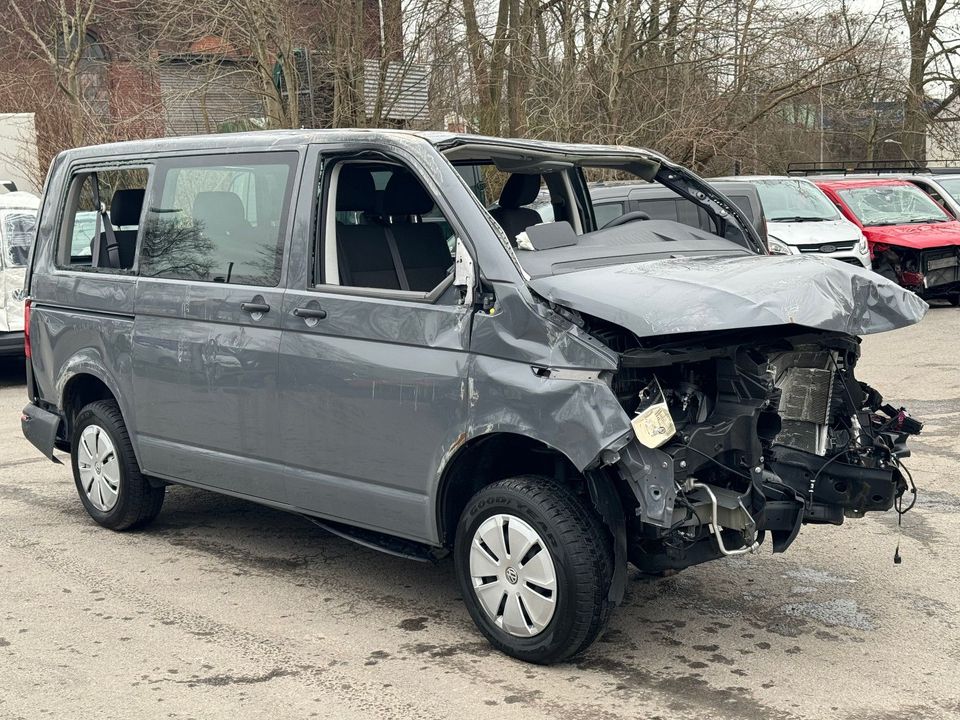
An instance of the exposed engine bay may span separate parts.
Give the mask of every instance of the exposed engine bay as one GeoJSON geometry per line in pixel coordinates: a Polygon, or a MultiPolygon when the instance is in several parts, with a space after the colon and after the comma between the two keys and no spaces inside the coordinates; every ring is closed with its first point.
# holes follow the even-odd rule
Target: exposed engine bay
{"type": "Polygon", "coordinates": [[[921,250],[877,243],[874,247],[875,258],[874,265],[881,274],[890,279],[896,281],[924,297],[941,297],[951,299],[955,304],[960,295],[960,247],[950,246],[921,250]]]}
{"type": "Polygon", "coordinates": [[[854,377],[860,342],[857,336],[787,327],[680,336],[644,342],[617,326],[594,319],[586,321],[589,333],[620,354],[620,368],[610,383],[622,406],[632,418],[636,437],[607,459],[623,482],[622,497],[626,510],[629,560],[643,571],[659,574],[716,558],[755,551],[769,533],[773,552],[782,552],[794,541],[803,523],[841,524],[846,517],[862,517],[867,511],[886,511],[899,502],[912,481],[900,461],[909,455],[905,440],[923,427],[904,410],[885,404],[880,393],[854,377]]]}

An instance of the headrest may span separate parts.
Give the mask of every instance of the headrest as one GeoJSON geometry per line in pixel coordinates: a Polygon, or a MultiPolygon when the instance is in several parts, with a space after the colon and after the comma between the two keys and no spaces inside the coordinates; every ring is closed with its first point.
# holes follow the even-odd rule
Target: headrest
{"type": "Polygon", "coordinates": [[[428,213],[434,208],[434,201],[420,181],[407,170],[396,170],[392,175],[386,186],[383,198],[383,213],[389,216],[412,215],[423,215],[428,213]]]}
{"type": "Polygon", "coordinates": [[[228,230],[237,226],[243,221],[246,215],[242,201],[237,194],[227,191],[204,191],[197,194],[193,204],[193,217],[195,222],[204,224],[209,232],[213,228],[228,230]]]}
{"type": "Polygon", "coordinates": [[[499,202],[500,207],[513,209],[530,204],[535,201],[540,189],[541,179],[540,174],[524,174],[514,173],[509,177],[500,193],[499,202]]]}
{"type": "Polygon", "coordinates": [[[145,193],[144,189],[123,189],[115,192],[111,201],[110,212],[110,218],[113,226],[135,226],[139,224],[145,193]]]}
{"type": "Polygon", "coordinates": [[[369,169],[357,165],[343,164],[340,170],[337,183],[336,211],[345,211],[376,212],[376,191],[374,179],[369,169]]]}

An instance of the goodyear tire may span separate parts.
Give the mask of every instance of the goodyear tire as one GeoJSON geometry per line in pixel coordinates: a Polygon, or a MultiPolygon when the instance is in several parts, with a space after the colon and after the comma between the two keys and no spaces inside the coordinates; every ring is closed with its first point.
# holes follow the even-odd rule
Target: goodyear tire
{"type": "Polygon", "coordinates": [[[454,549],[456,573],[467,608],[476,624],[494,647],[520,660],[541,664],[558,663],[588,648],[605,625],[611,608],[607,597],[612,575],[612,546],[609,534],[590,504],[571,490],[544,477],[524,476],[504,480],[483,488],[471,498],[460,518],[454,549]]]}

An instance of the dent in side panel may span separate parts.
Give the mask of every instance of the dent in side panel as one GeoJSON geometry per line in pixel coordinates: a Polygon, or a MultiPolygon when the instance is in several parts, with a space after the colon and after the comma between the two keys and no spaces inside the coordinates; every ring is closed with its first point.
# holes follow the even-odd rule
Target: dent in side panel
{"type": "Polygon", "coordinates": [[[606,376],[618,366],[610,351],[584,335],[571,323],[538,304],[521,297],[515,287],[497,285],[497,305],[492,314],[479,313],[474,317],[469,397],[468,438],[494,432],[515,432],[534,438],[562,452],[581,470],[593,463],[602,450],[631,432],[630,421],[611,389],[606,376]],[[578,374],[570,369],[586,371],[578,374]]]}
{"type": "Polygon", "coordinates": [[[545,304],[534,301],[522,286],[494,282],[497,301],[492,314],[480,312],[474,316],[471,346],[473,352],[549,367],[615,371],[619,365],[616,354],[583,332],[572,323],[550,310],[545,304]]]}
{"type": "Polygon", "coordinates": [[[570,380],[538,376],[528,364],[475,354],[469,381],[468,439],[489,433],[512,432],[528,436],[562,452],[580,471],[592,464],[604,449],[618,441],[632,431],[629,420],[607,383],[602,380],[570,380]]]}

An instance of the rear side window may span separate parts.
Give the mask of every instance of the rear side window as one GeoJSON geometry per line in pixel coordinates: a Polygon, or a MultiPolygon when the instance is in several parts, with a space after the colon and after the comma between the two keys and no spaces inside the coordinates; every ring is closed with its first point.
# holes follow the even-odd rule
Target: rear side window
{"type": "Polygon", "coordinates": [[[146,215],[143,246],[141,250],[140,273],[144,276],[226,283],[271,286],[279,285],[283,257],[284,233],[298,156],[296,151],[179,158],[158,163],[154,185],[146,215]]]}
{"type": "Polygon", "coordinates": [[[85,170],[77,173],[72,177],[57,254],[59,268],[82,269],[104,272],[121,273],[133,270],[145,192],[149,176],[149,169],[135,168],[85,170]]]}

